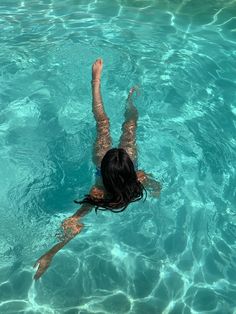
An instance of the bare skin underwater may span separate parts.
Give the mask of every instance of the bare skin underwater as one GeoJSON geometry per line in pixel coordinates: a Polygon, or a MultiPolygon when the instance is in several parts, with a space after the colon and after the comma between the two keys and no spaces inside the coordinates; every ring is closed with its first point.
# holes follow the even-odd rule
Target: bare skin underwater
{"type": "MultiPolygon", "coordinates": [[[[93,155],[93,161],[96,167],[100,167],[103,158],[107,151],[111,149],[112,142],[110,134],[110,123],[108,118],[104,109],[100,87],[100,82],[103,65],[102,59],[97,59],[92,66],[92,79],[91,83],[92,87],[92,107],[94,116],[96,123],[97,134],[94,146],[93,155]]],[[[48,268],[55,254],[77,235],[80,233],[84,225],[79,221],[95,207],[88,204],[83,204],[73,215],[65,220],[62,224],[63,235],[60,238],[60,242],[55,245],[37,260],[34,267],[38,267],[34,279],[39,279],[48,268]]],[[[133,102],[132,97],[133,93],[137,91],[137,87],[132,87],[128,96],[125,113],[125,120],[122,126],[122,134],[120,138],[119,148],[125,149],[134,163],[137,158],[136,135],[138,112],[133,102]]],[[[145,187],[151,191],[151,196],[158,197],[160,193],[161,187],[160,183],[153,178],[151,174],[147,174],[141,170],[137,170],[136,173],[138,181],[142,183],[145,187]]],[[[106,192],[103,186],[101,177],[96,177],[95,185],[91,188],[89,194],[95,198],[103,198],[106,192]]]]}

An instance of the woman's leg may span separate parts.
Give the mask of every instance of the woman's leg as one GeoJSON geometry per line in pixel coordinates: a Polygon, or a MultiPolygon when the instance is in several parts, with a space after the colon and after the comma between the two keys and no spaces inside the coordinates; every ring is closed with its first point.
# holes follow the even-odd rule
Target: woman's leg
{"type": "Polygon", "coordinates": [[[92,98],[93,96],[92,105],[93,111],[96,122],[97,131],[97,135],[96,140],[94,144],[93,156],[93,160],[96,166],[100,167],[102,159],[106,152],[111,148],[110,125],[109,120],[104,110],[100,89],[100,80],[103,64],[102,58],[95,61],[92,67],[92,82],[91,80],[92,88],[92,98]]]}
{"type": "Polygon", "coordinates": [[[135,106],[134,105],[132,98],[132,94],[133,94],[135,90],[137,93],[137,87],[133,87],[130,91],[128,96],[125,114],[125,120],[122,126],[122,134],[120,138],[120,142],[119,147],[125,149],[134,163],[138,162],[137,161],[137,156],[136,137],[136,133],[138,116],[138,112],[135,106]]]}

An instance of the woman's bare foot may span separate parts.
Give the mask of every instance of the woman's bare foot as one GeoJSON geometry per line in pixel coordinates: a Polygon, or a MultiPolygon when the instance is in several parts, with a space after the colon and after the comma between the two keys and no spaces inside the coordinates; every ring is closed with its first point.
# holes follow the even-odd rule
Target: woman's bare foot
{"type": "Polygon", "coordinates": [[[97,59],[94,63],[92,67],[92,81],[100,81],[101,74],[103,66],[103,60],[101,59],[97,59]]]}
{"type": "Polygon", "coordinates": [[[140,86],[137,85],[133,86],[130,90],[128,95],[128,99],[130,99],[134,93],[135,91],[136,93],[136,95],[140,95],[139,88],[139,87],[140,86]]]}

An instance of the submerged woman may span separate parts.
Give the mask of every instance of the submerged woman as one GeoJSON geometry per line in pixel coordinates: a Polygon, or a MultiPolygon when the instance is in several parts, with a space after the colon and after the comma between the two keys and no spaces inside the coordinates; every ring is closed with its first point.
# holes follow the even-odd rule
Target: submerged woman
{"type": "Polygon", "coordinates": [[[65,220],[62,225],[64,231],[63,240],[51,248],[51,249],[38,259],[34,267],[39,266],[33,279],[38,279],[46,270],[49,266],[55,254],[80,232],[84,225],[78,221],[95,207],[95,210],[109,210],[115,212],[121,212],[127,207],[129,203],[142,199],[145,187],[152,189],[152,195],[159,196],[160,190],[160,184],[143,171],[137,169],[136,127],[137,129],[138,112],[132,101],[132,96],[136,89],[133,87],[130,91],[128,96],[125,114],[125,121],[122,127],[123,131],[120,140],[119,148],[111,148],[111,140],[109,126],[109,120],[104,110],[100,89],[100,80],[103,64],[102,59],[98,59],[92,66],[92,94],[93,98],[92,105],[97,128],[97,136],[94,147],[93,160],[96,166],[96,181],[89,194],[81,201],[76,201],[76,203],[82,204],[81,208],[72,216],[65,220]]]}

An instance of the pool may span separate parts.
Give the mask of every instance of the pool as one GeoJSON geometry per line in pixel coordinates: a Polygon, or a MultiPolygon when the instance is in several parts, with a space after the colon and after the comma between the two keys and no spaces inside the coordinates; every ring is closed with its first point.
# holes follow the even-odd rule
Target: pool
{"type": "Polygon", "coordinates": [[[129,0],[105,1],[47,0],[35,1],[1,0],[0,5],[0,144],[0,313],[61,314],[122,313],[143,314],[177,314],[202,313],[229,314],[236,313],[236,177],[235,173],[236,147],[236,1],[171,1],[129,0]],[[153,199],[149,194],[146,201],[132,204],[121,214],[93,212],[84,218],[85,228],[81,234],[56,255],[51,266],[39,281],[33,281],[34,270],[32,266],[39,256],[55,244],[60,222],[78,209],[72,201],[85,195],[94,181],[94,166],[92,162],[92,147],[96,132],[91,106],[91,64],[98,56],[104,59],[102,90],[105,107],[110,119],[114,147],[118,144],[127,94],[131,86],[139,84],[140,94],[134,99],[139,112],[137,138],[140,169],[152,173],[163,185],[160,199],[153,199]]]}

